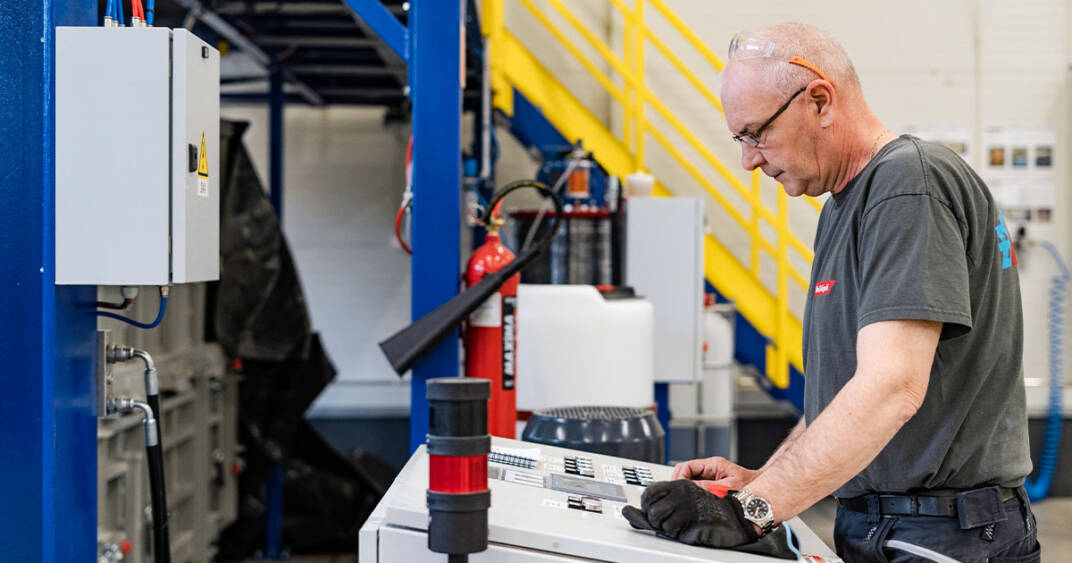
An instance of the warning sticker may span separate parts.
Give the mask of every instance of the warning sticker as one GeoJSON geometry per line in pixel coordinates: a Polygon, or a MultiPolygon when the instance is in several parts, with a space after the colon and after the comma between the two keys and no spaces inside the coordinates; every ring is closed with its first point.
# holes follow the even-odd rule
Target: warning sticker
{"type": "Polygon", "coordinates": [[[486,327],[493,328],[502,326],[502,315],[503,311],[501,294],[497,292],[492,295],[474,311],[470,314],[469,321],[470,325],[476,327],[486,327]]]}
{"type": "Polygon", "coordinates": [[[205,130],[202,129],[199,155],[197,171],[198,185],[197,194],[201,197],[209,197],[209,171],[206,146],[206,139],[205,130]]]}

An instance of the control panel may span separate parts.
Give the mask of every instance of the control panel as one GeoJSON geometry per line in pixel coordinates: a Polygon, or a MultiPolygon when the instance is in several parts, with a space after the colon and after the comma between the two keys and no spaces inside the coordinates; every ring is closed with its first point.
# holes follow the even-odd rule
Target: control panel
{"type": "MultiPolygon", "coordinates": [[[[489,512],[489,550],[469,556],[471,562],[490,561],[534,562],[591,560],[663,563],[685,561],[777,561],[762,556],[686,545],[631,528],[620,512],[628,503],[638,507],[646,484],[671,478],[672,467],[614,457],[493,437],[492,450],[488,457],[488,486],[492,494],[489,512]]],[[[359,559],[361,563],[396,561],[446,561],[445,556],[427,550],[428,512],[425,505],[428,482],[428,460],[423,447],[415,453],[363,527],[359,539],[359,559]]],[[[821,556],[825,561],[837,561],[831,550],[798,519],[789,522],[801,541],[803,553],[821,556]]]]}

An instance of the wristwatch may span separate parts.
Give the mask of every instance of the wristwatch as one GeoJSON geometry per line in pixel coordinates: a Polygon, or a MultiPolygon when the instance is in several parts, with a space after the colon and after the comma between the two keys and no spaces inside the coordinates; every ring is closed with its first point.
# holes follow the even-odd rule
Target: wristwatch
{"type": "Polygon", "coordinates": [[[760,529],[760,537],[764,536],[771,532],[774,528],[774,519],[772,506],[766,499],[762,498],[747,490],[740,490],[733,495],[741,505],[745,519],[757,525],[760,529]]]}

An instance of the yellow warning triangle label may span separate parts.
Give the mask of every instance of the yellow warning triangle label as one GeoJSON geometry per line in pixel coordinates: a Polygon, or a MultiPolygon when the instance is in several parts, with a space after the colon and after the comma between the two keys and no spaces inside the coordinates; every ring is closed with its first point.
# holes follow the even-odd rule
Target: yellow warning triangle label
{"type": "Polygon", "coordinates": [[[206,143],[205,131],[202,129],[197,175],[203,178],[208,178],[209,176],[208,162],[207,158],[206,143]]]}

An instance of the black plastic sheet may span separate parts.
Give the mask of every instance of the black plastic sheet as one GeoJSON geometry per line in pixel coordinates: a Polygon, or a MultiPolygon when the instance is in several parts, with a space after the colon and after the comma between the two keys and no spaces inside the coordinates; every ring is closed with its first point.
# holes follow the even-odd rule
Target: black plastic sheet
{"type": "Polygon", "coordinates": [[[267,477],[278,462],[283,464],[283,545],[293,553],[343,551],[356,553],[357,531],[382,496],[393,473],[378,461],[360,453],[347,459],[330,446],[304,418],[304,412],[337,373],[310,324],[310,319],[299,278],[278,219],[241,141],[248,124],[221,120],[221,220],[220,231],[221,273],[219,282],[210,286],[207,334],[221,344],[232,362],[231,369],[242,377],[239,389],[239,436],[245,467],[239,478],[239,518],[219,535],[217,558],[222,561],[246,559],[265,547],[267,477]]]}

